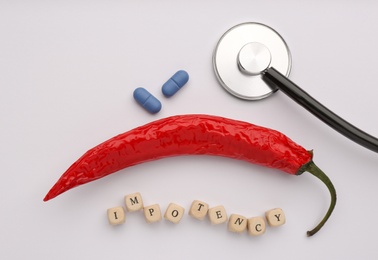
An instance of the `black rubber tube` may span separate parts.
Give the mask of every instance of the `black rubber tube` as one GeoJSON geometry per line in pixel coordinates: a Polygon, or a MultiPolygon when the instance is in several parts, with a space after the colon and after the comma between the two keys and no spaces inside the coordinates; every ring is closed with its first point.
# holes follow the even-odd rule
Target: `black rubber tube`
{"type": "Polygon", "coordinates": [[[337,131],[355,142],[366,148],[378,153],[378,139],[357,128],[340,117],[328,109],[316,100],[294,83],[275,69],[272,67],[265,71],[262,77],[264,81],[265,81],[274,88],[278,88],[279,89],[318,118],[337,131]]]}

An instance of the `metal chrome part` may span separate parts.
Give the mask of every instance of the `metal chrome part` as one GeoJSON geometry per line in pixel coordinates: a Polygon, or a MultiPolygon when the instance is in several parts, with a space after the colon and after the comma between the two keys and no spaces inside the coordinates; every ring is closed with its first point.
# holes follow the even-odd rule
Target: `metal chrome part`
{"type": "Polygon", "coordinates": [[[252,42],[247,44],[243,46],[238,55],[237,62],[238,60],[239,69],[243,72],[247,74],[252,76],[260,74],[267,69],[271,62],[271,54],[268,48],[264,45],[256,42],[252,42]]]}
{"type": "Polygon", "coordinates": [[[277,90],[271,87],[262,80],[262,75],[264,71],[270,67],[273,67],[283,74],[288,76],[291,68],[291,55],[286,43],[280,35],[273,29],[265,25],[258,23],[244,23],[235,26],[228,30],[220,39],[215,49],[213,56],[213,64],[216,75],[221,85],[231,94],[239,98],[249,100],[258,100],[267,97],[277,90]]]}

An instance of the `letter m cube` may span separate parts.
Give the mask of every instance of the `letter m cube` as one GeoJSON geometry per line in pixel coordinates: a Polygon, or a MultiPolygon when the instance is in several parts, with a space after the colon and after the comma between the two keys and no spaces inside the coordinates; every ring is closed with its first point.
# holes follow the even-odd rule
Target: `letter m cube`
{"type": "Polygon", "coordinates": [[[136,211],[143,209],[143,201],[141,196],[139,192],[131,194],[125,196],[125,202],[127,210],[131,212],[136,211]]]}

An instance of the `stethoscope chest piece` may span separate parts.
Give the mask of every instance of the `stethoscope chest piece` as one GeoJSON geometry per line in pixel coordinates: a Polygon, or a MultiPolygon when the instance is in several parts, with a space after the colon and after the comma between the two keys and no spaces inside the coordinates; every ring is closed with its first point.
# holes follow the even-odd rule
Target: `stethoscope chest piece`
{"type": "Polygon", "coordinates": [[[287,45],[281,36],[273,29],[263,24],[257,23],[244,23],[235,26],[228,30],[220,39],[215,49],[213,56],[213,64],[216,75],[221,85],[230,93],[239,98],[249,100],[258,100],[267,97],[277,90],[268,85],[262,78],[262,73],[270,67],[273,67],[285,76],[289,75],[291,67],[291,56],[287,45]]]}

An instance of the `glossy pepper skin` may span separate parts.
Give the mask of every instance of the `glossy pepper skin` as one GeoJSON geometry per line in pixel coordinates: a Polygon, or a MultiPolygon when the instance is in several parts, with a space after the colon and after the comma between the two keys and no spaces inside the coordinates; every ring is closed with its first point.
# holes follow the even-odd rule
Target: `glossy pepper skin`
{"type": "MultiPolygon", "coordinates": [[[[43,200],[47,201],[72,188],[95,180],[130,166],[166,157],[182,155],[209,155],[222,156],[245,161],[255,164],[278,169],[293,175],[299,175],[313,166],[312,153],[295,143],[283,134],[277,131],[248,123],[216,116],[194,114],[196,115],[179,115],[161,119],[136,128],[107,140],[88,151],[72,165],[68,169],[51,189],[43,200]]],[[[326,178],[332,187],[326,184],[329,189],[334,189],[332,183],[326,178]]],[[[336,194],[333,199],[336,200],[336,194]]]]}

